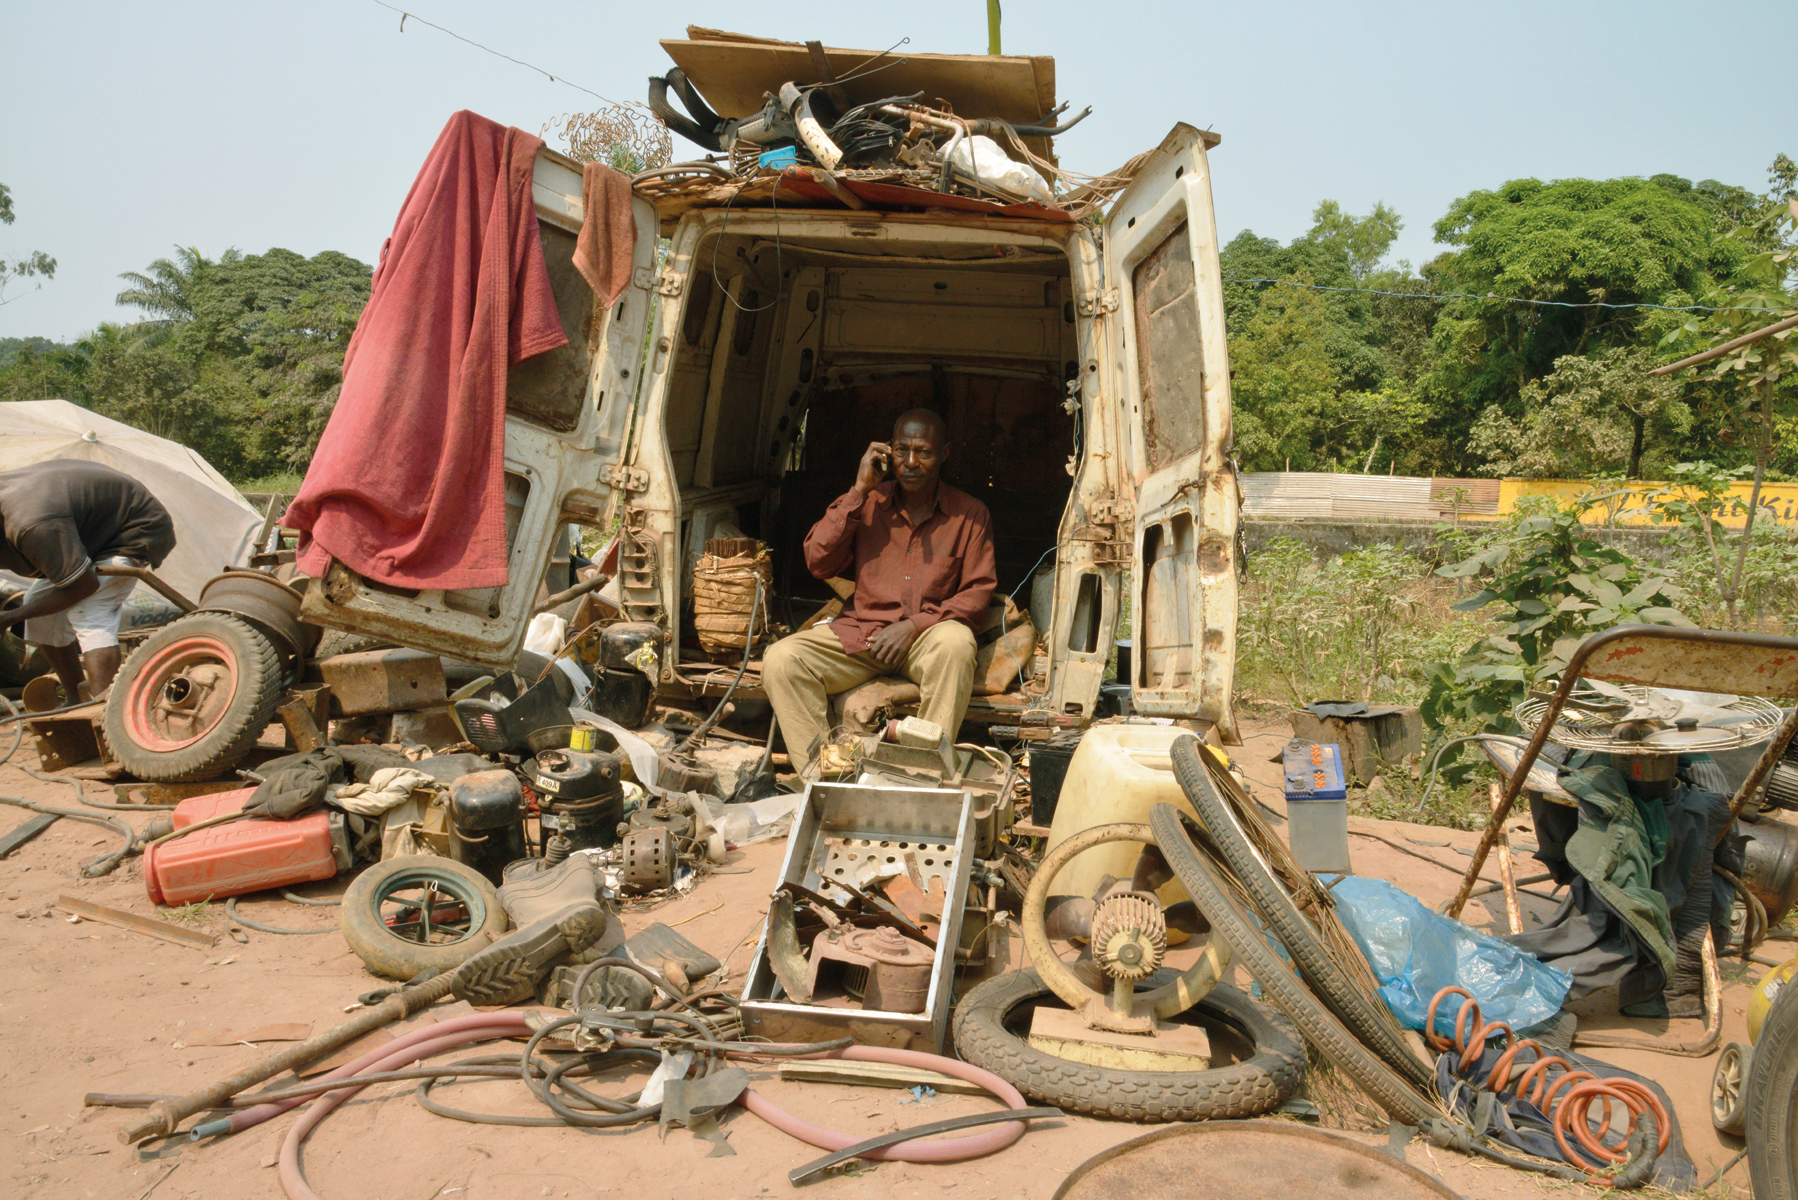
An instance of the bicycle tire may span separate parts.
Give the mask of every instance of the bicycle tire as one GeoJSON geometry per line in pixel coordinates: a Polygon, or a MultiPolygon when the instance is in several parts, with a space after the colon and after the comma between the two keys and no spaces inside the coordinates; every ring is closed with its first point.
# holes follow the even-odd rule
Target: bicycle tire
{"type": "Polygon", "coordinates": [[[1226,802],[1218,793],[1196,748],[1197,738],[1184,738],[1172,744],[1170,756],[1176,779],[1226,864],[1243,885],[1265,924],[1290,953],[1301,976],[1331,1013],[1352,1033],[1413,1084],[1427,1089],[1434,1087],[1435,1069],[1412,1051],[1392,1017],[1375,1007],[1379,1002],[1354,983],[1337,964],[1310,922],[1306,920],[1249,842],[1226,802]]]}
{"type": "Polygon", "coordinates": [[[1030,1097],[1072,1111],[1135,1121],[1187,1121],[1250,1117],[1269,1111],[1289,1097],[1303,1079],[1307,1061],[1303,1043],[1281,1014],[1229,986],[1218,985],[1196,1006],[1254,1042],[1255,1054],[1241,1062],[1203,1071],[1142,1071],[1105,1068],[1060,1058],[1035,1048],[1004,1025],[1009,1012],[1034,999],[1056,1000],[1055,994],[1035,970],[1013,971],[982,983],[965,996],[955,1010],[955,1053],[965,1061],[999,1076],[1030,1097]]]}
{"type": "Polygon", "coordinates": [[[1785,987],[1765,1018],[1753,1049],[1744,1104],[1747,1153],[1753,1194],[1756,1200],[1795,1200],[1798,1196],[1798,1155],[1794,1155],[1793,1136],[1798,1096],[1798,989],[1785,987]]]}
{"type": "Polygon", "coordinates": [[[1150,823],[1164,858],[1217,934],[1223,937],[1275,1004],[1298,1028],[1306,1040],[1360,1087],[1391,1119],[1417,1126],[1444,1114],[1353,1035],[1309,990],[1270,945],[1232,897],[1212,866],[1192,843],[1182,825],[1180,811],[1166,802],[1153,805],[1150,823]]]}

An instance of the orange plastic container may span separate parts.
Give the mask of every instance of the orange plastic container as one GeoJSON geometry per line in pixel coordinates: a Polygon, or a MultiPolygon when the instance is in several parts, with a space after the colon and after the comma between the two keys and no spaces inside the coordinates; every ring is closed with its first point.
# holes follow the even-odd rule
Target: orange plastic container
{"type": "MultiPolygon", "coordinates": [[[[157,904],[176,905],[243,894],[276,887],[329,878],[352,863],[341,814],[321,809],[289,821],[255,817],[211,827],[144,850],[143,866],[147,895],[157,904]]],[[[181,802],[171,816],[178,830],[221,813],[240,811],[255,789],[242,789],[197,797],[181,802]]]]}

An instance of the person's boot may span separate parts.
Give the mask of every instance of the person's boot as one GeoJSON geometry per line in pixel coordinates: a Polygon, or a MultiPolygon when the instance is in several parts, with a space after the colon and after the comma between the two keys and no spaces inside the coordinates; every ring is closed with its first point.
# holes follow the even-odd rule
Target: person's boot
{"type": "Polygon", "coordinates": [[[506,883],[499,890],[500,900],[516,929],[482,949],[457,968],[451,990],[456,998],[478,1005],[504,1005],[532,998],[537,981],[564,955],[583,950],[604,936],[609,917],[597,897],[601,880],[589,857],[579,854],[548,870],[506,883]]]}

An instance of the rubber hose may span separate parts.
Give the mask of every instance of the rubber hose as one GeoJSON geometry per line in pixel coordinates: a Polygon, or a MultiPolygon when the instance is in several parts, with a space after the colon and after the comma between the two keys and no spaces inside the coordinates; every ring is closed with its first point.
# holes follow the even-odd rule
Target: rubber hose
{"type": "MultiPolygon", "coordinates": [[[[1027,1130],[1024,1121],[1012,1121],[964,1138],[913,1142],[887,1147],[863,1156],[876,1161],[953,1162],[988,1156],[1017,1142],[1027,1130]]],[[[956,1060],[921,1052],[866,1046],[853,1046],[818,1057],[903,1065],[933,1070],[982,1086],[1010,1108],[1027,1108],[1023,1095],[1014,1087],[993,1073],[956,1060]]],[[[865,1139],[809,1123],[781,1109],[752,1089],[746,1089],[738,1103],[781,1131],[827,1151],[843,1150],[865,1139]]]]}
{"type": "MultiPolygon", "coordinates": [[[[476,1014],[439,1023],[418,1032],[437,1036],[415,1040],[412,1035],[390,1043],[353,1064],[357,1072],[387,1070],[435,1053],[473,1042],[526,1032],[529,1028],[522,1013],[476,1014]]],[[[289,1200],[321,1200],[305,1180],[299,1157],[300,1149],[308,1135],[324,1118],[365,1086],[346,1078],[346,1087],[324,1094],[312,1103],[289,1130],[282,1144],[278,1162],[279,1180],[289,1200]]],[[[273,1106],[281,1112],[299,1101],[273,1106]]]]}
{"type": "MultiPolygon", "coordinates": [[[[410,1032],[369,1052],[322,1077],[326,1080],[350,1081],[353,1076],[406,1065],[447,1048],[490,1037],[510,1036],[523,1026],[523,1013],[473,1013],[443,1021],[410,1032]],[[479,1038],[461,1036],[471,1029],[498,1029],[479,1038]],[[374,1066],[395,1054],[407,1055],[383,1066],[374,1066]],[[440,1039],[447,1040],[443,1048],[434,1047],[434,1042],[440,1039]]],[[[235,1113],[229,1117],[195,1126],[188,1135],[192,1141],[219,1134],[242,1132],[305,1102],[304,1097],[258,1104],[235,1113]]],[[[347,1090],[352,1091],[363,1085],[357,1084],[347,1090]]]]}
{"type": "Polygon", "coordinates": [[[282,889],[281,896],[290,902],[301,905],[322,907],[341,906],[342,902],[342,897],[328,898],[311,898],[300,896],[290,890],[282,889]]]}
{"type": "Polygon", "coordinates": [[[273,934],[298,936],[315,935],[338,932],[340,927],[334,925],[321,928],[301,930],[272,926],[242,916],[237,912],[236,903],[239,897],[233,896],[225,901],[225,912],[229,919],[248,928],[273,934]]]}
{"type": "Polygon", "coordinates": [[[82,811],[57,808],[9,795],[0,795],[0,802],[40,813],[94,824],[125,835],[127,841],[121,849],[83,865],[82,874],[90,878],[102,877],[117,869],[120,862],[138,847],[138,834],[119,818],[104,817],[82,811]]]}

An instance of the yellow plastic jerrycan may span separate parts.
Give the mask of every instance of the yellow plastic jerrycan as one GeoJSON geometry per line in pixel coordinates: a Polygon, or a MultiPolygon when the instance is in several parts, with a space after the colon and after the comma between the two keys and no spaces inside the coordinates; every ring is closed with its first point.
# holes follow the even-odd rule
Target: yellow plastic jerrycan
{"type": "MultiPolygon", "coordinates": [[[[1087,828],[1121,822],[1147,825],[1152,805],[1167,801],[1197,819],[1174,774],[1170,756],[1171,746],[1180,738],[1197,736],[1188,728],[1142,724],[1095,725],[1086,731],[1070,761],[1052,822],[1047,851],[1087,828]]],[[[1130,842],[1115,842],[1089,849],[1070,862],[1051,884],[1050,895],[1089,897],[1107,874],[1129,882],[1143,846],[1130,842]]],[[[1178,881],[1171,881],[1157,891],[1164,906],[1189,899],[1178,881]]]]}

